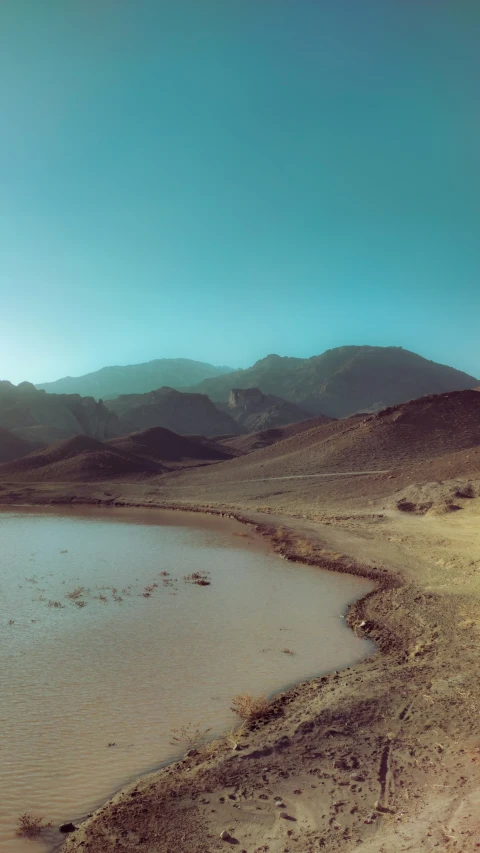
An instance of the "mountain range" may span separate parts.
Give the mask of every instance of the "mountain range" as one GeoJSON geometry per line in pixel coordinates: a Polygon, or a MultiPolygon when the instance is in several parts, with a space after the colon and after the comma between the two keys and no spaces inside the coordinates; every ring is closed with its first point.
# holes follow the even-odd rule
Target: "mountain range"
{"type": "Polygon", "coordinates": [[[58,394],[78,394],[106,400],[125,394],[142,394],[164,386],[172,387],[176,389],[185,388],[199,383],[205,379],[224,375],[232,372],[232,368],[215,366],[210,364],[187,359],[157,359],[145,363],[122,366],[108,366],[91,373],[76,377],[67,376],[52,382],[36,384],[37,389],[58,394]]]}
{"type": "Polygon", "coordinates": [[[305,359],[269,355],[247,369],[204,380],[192,390],[206,394],[215,402],[227,401],[232,388],[258,387],[264,394],[272,394],[294,403],[312,413],[341,418],[357,412],[374,411],[421,396],[471,388],[479,383],[474,377],[450,367],[433,362],[400,347],[345,346],[329,350],[320,355],[305,359]]]}
{"type": "Polygon", "coordinates": [[[421,396],[471,388],[479,383],[476,378],[451,367],[433,362],[400,347],[346,346],[329,350],[312,358],[293,358],[270,354],[247,369],[238,370],[182,359],[161,359],[143,364],[104,368],[77,378],[68,377],[36,386],[50,393],[77,394],[108,400],[127,394],[144,394],[166,386],[174,389],[207,395],[214,403],[227,403],[232,389],[258,388],[264,395],[271,395],[296,405],[310,414],[322,414],[332,417],[344,417],[360,411],[377,411],[388,406],[421,396]]]}
{"type": "Polygon", "coordinates": [[[24,382],[17,386],[7,381],[0,381],[0,426],[14,434],[18,438],[36,447],[44,446],[55,440],[60,440],[76,434],[84,434],[99,440],[107,439],[118,434],[119,430],[117,416],[107,408],[103,402],[98,402],[91,397],[82,397],[76,394],[54,395],[38,390],[30,383],[24,382]]]}
{"type": "MultiPolygon", "coordinates": [[[[160,427],[155,427],[103,442],[84,435],[79,435],[0,465],[0,481],[31,482],[99,482],[118,479],[134,481],[167,476],[172,472],[174,479],[165,484],[174,489],[187,485],[191,488],[209,488],[216,497],[224,488],[248,491],[250,482],[255,491],[261,482],[306,478],[306,488],[312,485],[311,477],[371,472],[385,479],[392,470],[424,466],[423,478],[432,478],[432,472],[441,479],[450,477],[459,470],[460,463],[471,475],[480,469],[480,394],[473,390],[427,396],[383,410],[377,414],[339,420],[315,419],[242,437],[208,440],[201,437],[185,437],[160,427]]],[[[279,490],[276,482],[274,493],[281,495],[285,485],[279,490]]]]}
{"type": "MultiPolygon", "coordinates": [[[[435,363],[398,347],[365,347],[340,347],[309,359],[285,358],[271,354],[246,370],[226,372],[229,368],[219,368],[186,360],[164,360],[119,368],[109,368],[81,378],[86,387],[98,382],[98,373],[110,377],[109,394],[131,383],[133,377],[144,386],[157,381],[161,365],[162,375],[175,373],[177,381],[186,381],[193,376],[210,374],[199,383],[189,388],[158,387],[141,393],[119,394],[106,402],[74,393],[50,393],[27,382],[15,386],[7,381],[0,382],[0,462],[5,462],[75,435],[83,435],[99,441],[108,441],[118,436],[154,427],[161,427],[182,435],[231,436],[275,430],[288,424],[303,423],[316,416],[324,419],[343,418],[359,413],[372,413],[406,401],[434,394],[470,389],[478,386],[478,380],[453,368],[435,363]]],[[[63,379],[53,385],[69,388],[68,379],[63,379]]]]}

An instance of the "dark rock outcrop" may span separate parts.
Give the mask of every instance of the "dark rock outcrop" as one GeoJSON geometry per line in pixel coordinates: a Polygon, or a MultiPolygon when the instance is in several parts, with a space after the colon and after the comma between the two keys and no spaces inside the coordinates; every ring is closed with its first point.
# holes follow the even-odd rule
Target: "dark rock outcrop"
{"type": "Polygon", "coordinates": [[[265,395],[257,387],[244,389],[235,388],[231,390],[228,402],[228,411],[243,431],[251,432],[269,429],[303,421],[311,417],[311,413],[290,402],[271,395],[265,395]]]}
{"type": "Polygon", "coordinates": [[[75,832],[77,828],[72,822],[68,822],[70,823],[65,823],[61,825],[60,824],[59,831],[62,833],[68,833],[75,832]]]}

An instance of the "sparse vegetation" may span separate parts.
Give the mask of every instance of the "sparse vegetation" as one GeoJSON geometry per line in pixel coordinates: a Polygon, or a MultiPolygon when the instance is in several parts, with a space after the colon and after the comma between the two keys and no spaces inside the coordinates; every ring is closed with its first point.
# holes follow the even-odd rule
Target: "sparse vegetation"
{"type": "Polygon", "coordinates": [[[65,597],[73,601],[77,601],[82,595],[86,589],[82,586],[76,588],[70,592],[66,593],[65,597]]]}
{"type": "Polygon", "coordinates": [[[231,746],[233,750],[237,749],[240,738],[244,732],[244,722],[237,728],[233,728],[225,735],[225,739],[231,746]]]}
{"type": "Polygon", "coordinates": [[[36,817],[29,813],[25,813],[19,817],[16,834],[19,837],[32,839],[37,838],[42,834],[42,832],[51,826],[51,822],[44,823],[44,817],[36,817]]]}
{"type": "Polygon", "coordinates": [[[332,564],[343,564],[346,558],[344,554],[326,549],[310,540],[298,535],[284,527],[281,527],[276,529],[272,535],[271,540],[275,550],[283,556],[293,560],[318,565],[332,566],[332,564]]]}
{"type": "Polygon", "coordinates": [[[176,729],[171,729],[171,744],[175,745],[183,743],[187,745],[191,748],[198,748],[205,745],[211,728],[202,729],[200,726],[191,723],[176,729]]]}
{"type": "Polygon", "coordinates": [[[184,576],[185,582],[189,583],[193,583],[200,586],[210,586],[209,572],[194,572],[190,575],[184,576]]]}
{"type": "Polygon", "coordinates": [[[234,697],[232,701],[231,710],[239,716],[243,721],[252,721],[264,717],[270,709],[270,703],[265,695],[255,697],[248,693],[243,693],[234,697]]]}

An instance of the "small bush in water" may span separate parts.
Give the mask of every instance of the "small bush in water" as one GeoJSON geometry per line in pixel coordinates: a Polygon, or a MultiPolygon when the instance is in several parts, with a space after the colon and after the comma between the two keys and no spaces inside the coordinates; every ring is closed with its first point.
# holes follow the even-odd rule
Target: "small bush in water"
{"type": "Polygon", "coordinates": [[[43,817],[36,817],[29,813],[25,813],[19,817],[16,833],[17,837],[31,838],[29,839],[37,838],[41,835],[43,831],[50,827],[52,823],[44,823],[43,817]]]}

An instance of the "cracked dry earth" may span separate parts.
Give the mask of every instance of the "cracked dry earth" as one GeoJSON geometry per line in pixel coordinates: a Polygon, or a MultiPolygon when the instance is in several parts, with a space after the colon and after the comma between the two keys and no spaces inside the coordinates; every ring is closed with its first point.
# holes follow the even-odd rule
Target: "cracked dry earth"
{"type": "Polygon", "coordinates": [[[355,519],[337,512],[334,526],[284,519],[293,536],[285,552],[295,558],[295,543],[316,540],[320,548],[343,546],[345,557],[356,555],[359,573],[375,572],[384,579],[376,590],[350,609],[349,620],[353,628],[370,636],[377,643],[377,652],[358,666],[311,681],[274,698],[267,718],[243,729],[236,751],[227,738],[123,789],[67,840],[63,853],[209,853],[229,849],[254,853],[312,853],[317,850],[376,853],[404,851],[450,851],[469,853],[480,848],[480,686],[479,682],[480,570],[480,504],[477,499],[450,518],[411,518],[392,511],[379,524],[375,513],[355,519]]]}

